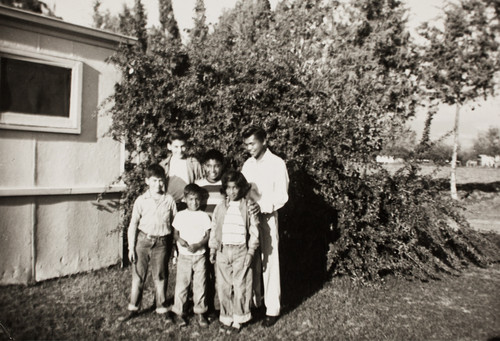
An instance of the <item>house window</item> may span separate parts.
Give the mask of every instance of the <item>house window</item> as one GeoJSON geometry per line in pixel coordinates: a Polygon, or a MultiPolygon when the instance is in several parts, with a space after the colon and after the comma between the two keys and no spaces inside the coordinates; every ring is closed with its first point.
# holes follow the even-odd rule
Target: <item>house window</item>
{"type": "Polygon", "coordinates": [[[0,128],[7,129],[69,133],[80,134],[82,76],[82,63],[77,61],[31,53],[16,51],[16,52],[0,50],[0,128]]]}

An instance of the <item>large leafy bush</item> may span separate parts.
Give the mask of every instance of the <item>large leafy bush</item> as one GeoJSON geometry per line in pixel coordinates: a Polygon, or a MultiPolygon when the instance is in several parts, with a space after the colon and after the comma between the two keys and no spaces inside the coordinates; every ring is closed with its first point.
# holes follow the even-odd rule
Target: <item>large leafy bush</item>
{"type": "Polygon", "coordinates": [[[295,292],[299,283],[311,288],[325,278],[330,260],[330,273],[364,279],[376,279],[389,274],[425,279],[437,277],[444,271],[453,273],[468,263],[485,265],[488,258],[480,251],[478,239],[447,201],[443,201],[429,179],[417,176],[417,168],[410,164],[395,175],[390,175],[375,164],[374,157],[385,141],[413,115],[416,102],[418,60],[405,27],[404,12],[399,1],[356,1],[346,6],[333,2],[299,0],[280,3],[274,12],[270,11],[267,0],[238,3],[235,9],[225,13],[211,34],[193,35],[191,42],[184,46],[173,42],[160,31],[150,32],[148,40],[135,47],[126,46],[111,60],[122,70],[123,78],[116,86],[111,111],[113,118],[112,135],[125,143],[129,157],[123,177],[128,186],[124,199],[126,225],[131,203],[144,188],[140,174],[145,164],[163,158],[166,153],[166,136],[171,129],[180,128],[190,133],[193,153],[197,155],[207,149],[218,148],[227,156],[229,166],[238,168],[246,157],[239,133],[250,124],[264,125],[269,134],[270,148],[286,160],[290,176],[290,200],[281,213],[280,231],[285,293],[295,292]]]}

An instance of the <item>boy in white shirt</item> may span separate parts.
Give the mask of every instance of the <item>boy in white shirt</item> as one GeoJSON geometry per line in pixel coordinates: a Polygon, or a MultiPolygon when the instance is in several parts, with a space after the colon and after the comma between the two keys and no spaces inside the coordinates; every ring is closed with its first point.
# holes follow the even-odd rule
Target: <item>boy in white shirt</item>
{"type": "Polygon", "coordinates": [[[202,191],[198,185],[194,184],[188,184],[184,190],[184,195],[187,206],[187,209],[177,213],[172,224],[174,228],[174,238],[177,242],[179,254],[177,262],[177,269],[174,304],[171,311],[175,314],[175,322],[181,327],[185,326],[187,323],[183,309],[188,297],[188,291],[192,283],[193,293],[194,312],[197,316],[199,325],[204,328],[209,325],[204,315],[207,311],[206,298],[206,261],[205,252],[209,237],[209,232],[211,223],[210,218],[207,213],[199,210],[201,201],[202,191]]]}

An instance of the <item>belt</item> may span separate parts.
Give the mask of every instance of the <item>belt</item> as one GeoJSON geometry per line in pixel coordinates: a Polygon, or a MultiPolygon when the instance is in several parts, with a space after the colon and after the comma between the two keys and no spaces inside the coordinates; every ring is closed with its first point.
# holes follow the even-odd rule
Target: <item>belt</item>
{"type": "Polygon", "coordinates": [[[139,234],[141,234],[146,238],[150,240],[162,240],[168,237],[169,235],[160,236],[156,236],[152,235],[146,233],[141,230],[139,230],[139,234]]]}
{"type": "Polygon", "coordinates": [[[219,247],[219,252],[222,252],[223,248],[237,248],[246,247],[247,245],[245,243],[241,244],[225,244],[221,243],[219,247]]]}

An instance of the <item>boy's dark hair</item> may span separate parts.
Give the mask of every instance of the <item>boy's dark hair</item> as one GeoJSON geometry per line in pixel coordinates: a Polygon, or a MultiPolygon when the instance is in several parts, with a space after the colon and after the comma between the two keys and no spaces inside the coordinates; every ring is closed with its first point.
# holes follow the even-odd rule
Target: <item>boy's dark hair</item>
{"type": "Polygon", "coordinates": [[[189,137],[187,134],[180,130],[176,129],[172,131],[171,131],[168,137],[168,143],[172,143],[174,140],[178,140],[182,141],[187,142],[187,141],[189,137]]]}
{"type": "Polygon", "coordinates": [[[250,185],[242,173],[237,171],[231,170],[224,174],[221,181],[222,183],[221,191],[224,195],[227,188],[228,182],[235,182],[236,186],[241,189],[240,190],[240,191],[238,199],[240,199],[246,195],[250,189],[251,187],[250,185]]]}
{"type": "Polygon", "coordinates": [[[186,197],[189,195],[196,195],[200,198],[202,198],[203,194],[203,189],[199,186],[193,183],[186,185],[184,189],[184,197],[186,197]]]}
{"type": "Polygon", "coordinates": [[[165,171],[163,167],[161,165],[157,164],[150,164],[145,170],[145,177],[148,178],[152,177],[153,176],[158,178],[165,179],[165,171]]]}
{"type": "Polygon", "coordinates": [[[243,131],[242,135],[244,139],[246,139],[252,136],[252,135],[261,142],[263,142],[266,138],[266,131],[262,128],[258,126],[251,126],[249,127],[243,131]]]}
{"type": "Polygon", "coordinates": [[[203,163],[205,163],[209,161],[210,160],[214,160],[219,161],[222,165],[224,162],[224,158],[223,154],[219,151],[215,149],[211,149],[205,153],[203,159],[203,163]]]}

